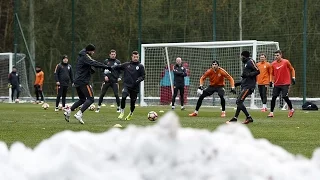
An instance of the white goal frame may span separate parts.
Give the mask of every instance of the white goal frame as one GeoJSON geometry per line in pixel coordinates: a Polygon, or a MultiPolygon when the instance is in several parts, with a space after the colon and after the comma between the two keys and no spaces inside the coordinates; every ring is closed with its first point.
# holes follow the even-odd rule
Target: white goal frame
{"type": "MultiPolygon", "coordinates": [[[[274,41],[266,41],[250,40],[246,40],[244,41],[226,41],[204,42],[200,42],[178,43],[169,43],[147,44],[142,44],[141,47],[141,62],[144,66],[147,60],[145,58],[145,53],[147,48],[151,48],[160,47],[165,48],[167,63],[169,67],[169,59],[167,49],[169,47],[174,47],[195,48],[216,48],[243,47],[252,47],[252,53],[251,51],[252,59],[256,61],[257,53],[257,47],[260,45],[275,45],[278,50],[279,48],[279,43],[274,41]]],[[[141,82],[140,93],[140,105],[143,106],[148,106],[148,105],[145,100],[149,98],[153,98],[154,99],[159,97],[145,97],[145,86],[144,81],[141,82]]],[[[250,104],[250,108],[254,109],[258,109],[254,102],[255,98],[254,92],[253,94],[252,92],[250,104]]],[[[170,77],[171,90],[172,88],[173,90],[173,83],[170,77]]],[[[240,56],[240,52],[239,52],[239,58],[240,56]]],[[[199,77],[200,79],[200,74],[199,77]]]]}
{"type": "MultiPolygon", "coordinates": [[[[10,52],[6,52],[4,53],[0,53],[0,56],[8,56],[8,68],[7,75],[11,72],[14,65],[13,58],[14,60],[15,53],[10,52]]],[[[6,102],[12,103],[12,101],[11,97],[12,93],[11,88],[8,88],[8,96],[1,96],[0,99],[5,99],[9,100],[6,102]]],[[[21,97],[21,94],[20,96],[21,98],[26,99],[30,99],[32,98],[30,92],[29,88],[27,87],[23,87],[27,92],[24,93],[30,94],[26,97],[21,97]]],[[[26,59],[25,61],[26,55],[22,53],[17,53],[17,56],[22,56],[24,55],[25,57],[15,63],[18,63],[23,60],[26,64],[26,59]]],[[[27,86],[29,84],[28,80],[25,82],[27,86]]],[[[21,81],[23,81],[20,76],[20,84],[21,83],[22,83],[21,81]]],[[[18,68],[18,73],[21,74],[21,71],[20,73],[18,68]]],[[[25,68],[25,72],[26,74],[27,73],[25,68]]],[[[28,67],[23,67],[26,68],[28,67]]]]}

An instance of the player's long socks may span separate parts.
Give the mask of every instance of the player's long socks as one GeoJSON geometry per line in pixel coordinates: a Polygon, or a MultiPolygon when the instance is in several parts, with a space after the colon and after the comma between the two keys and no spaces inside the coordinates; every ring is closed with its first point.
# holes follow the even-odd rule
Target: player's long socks
{"type": "Polygon", "coordinates": [[[124,109],[125,107],[126,100],[126,96],[122,96],[121,103],[121,109],[124,109]]]}
{"type": "Polygon", "coordinates": [[[222,111],[225,111],[225,98],[221,96],[220,97],[221,103],[222,111]]]}
{"type": "Polygon", "coordinates": [[[82,113],[88,109],[90,105],[94,102],[93,98],[90,98],[86,99],[86,100],[83,105],[82,104],[81,111],[82,113]]]}
{"type": "Polygon", "coordinates": [[[184,98],[182,94],[180,93],[181,107],[185,106],[184,105],[184,98]]]}
{"type": "Polygon", "coordinates": [[[250,116],[246,108],[243,103],[244,102],[242,102],[238,104],[239,109],[243,111],[246,116],[246,117],[250,117],[250,116]]]}
{"type": "Polygon", "coordinates": [[[60,106],[59,105],[60,100],[60,96],[56,98],[56,107],[60,106]]]}
{"type": "Polygon", "coordinates": [[[73,111],[85,102],[86,101],[79,99],[81,100],[76,101],[71,107],[71,109],[70,107],[71,111],[73,111]]]}
{"type": "Polygon", "coordinates": [[[201,95],[198,100],[197,103],[195,110],[198,111],[200,107],[205,96],[201,95]]]}
{"type": "Polygon", "coordinates": [[[115,95],[117,106],[118,107],[120,107],[120,100],[119,95],[115,95]]]}
{"type": "Polygon", "coordinates": [[[278,97],[274,96],[273,96],[271,101],[271,105],[270,112],[274,113],[273,112],[275,107],[276,99],[278,97]]]}
{"type": "Polygon", "coordinates": [[[131,99],[130,104],[130,111],[133,113],[135,109],[135,100],[133,99],[131,99]]]}
{"type": "Polygon", "coordinates": [[[283,98],[287,104],[290,110],[292,109],[292,104],[291,99],[290,101],[288,96],[285,97],[283,97],[283,98]]]}
{"type": "Polygon", "coordinates": [[[65,107],[66,101],[66,97],[64,95],[62,98],[62,107],[65,107]]]}
{"type": "Polygon", "coordinates": [[[237,106],[236,112],[234,117],[237,119],[240,113],[241,109],[237,106]]]}

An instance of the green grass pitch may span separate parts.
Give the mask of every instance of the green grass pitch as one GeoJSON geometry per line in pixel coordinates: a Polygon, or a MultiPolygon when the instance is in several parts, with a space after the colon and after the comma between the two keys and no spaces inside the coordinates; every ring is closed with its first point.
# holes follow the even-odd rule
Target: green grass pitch
{"type": "MultiPolygon", "coordinates": [[[[130,124],[142,126],[152,125],[156,122],[152,122],[147,119],[147,113],[152,110],[158,112],[159,117],[164,114],[158,111],[163,110],[166,112],[170,110],[170,106],[160,106],[136,107],[133,120],[129,121],[121,121],[117,119],[118,113],[116,113],[116,108],[111,108],[109,105],[102,107],[100,113],[96,113],[93,111],[85,111],[83,119],[86,123],[82,125],[72,116],[69,123],[65,121],[62,111],[54,112],[53,104],[51,102],[49,110],[42,110],[41,105],[27,104],[10,104],[0,103],[0,140],[5,142],[9,145],[17,141],[23,142],[27,146],[34,147],[43,140],[52,136],[54,134],[66,130],[78,131],[103,132],[111,128],[116,124],[121,124],[124,128],[130,124]]],[[[301,154],[310,158],[315,148],[320,147],[320,113],[317,111],[310,112],[297,110],[292,118],[287,118],[287,111],[283,111],[276,109],[275,113],[275,117],[271,119],[266,117],[268,113],[263,113],[258,110],[249,110],[255,122],[247,125],[255,138],[263,138],[267,139],[272,143],[280,146],[294,154],[301,154]]],[[[220,108],[204,107],[200,109],[198,117],[188,117],[189,113],[193,112],[195,106],[187,106],[186,111],[181,111],[179,105],[175,111],[178,115],[182,126],[201,129],[205,129],[212,131],[233,117],[235,111],[233,108],[227,109],[227,118],[220,118],[220,108]]],[[[245,119],[242,111],[239,119],[241,122],[245,119]]],[[[129,111],[128,103],[125,110],[125,116],[129,111]]]]}

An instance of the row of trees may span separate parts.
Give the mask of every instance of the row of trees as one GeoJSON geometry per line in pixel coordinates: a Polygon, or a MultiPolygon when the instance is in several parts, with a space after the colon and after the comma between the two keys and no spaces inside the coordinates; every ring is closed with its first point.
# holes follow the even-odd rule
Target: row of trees
{"type": "MultiPolygon", "coordinates": [[[[76,53],[88,43],[94,43],[97,47],[96,58],[101,60],[107,57],[110,49],[116,49],[118,53],[118,58],[124,61],[128,59],[131,51],[138,49],[139,27],[139,0],[112,0],[78,1],[68,0],[64,1],[15,0],[19,18],[28,43],[32,42],[30,37],[34,35],[35,49],[35,62],[43,67],[46,74],[47,82],[53,81],[53,75],[54,65],[59,62],[61,54],[72,54],[72,18],[74,18],[74,40],[76,53]],[[75,6],[74,17],[72,17],[72,1],[75,6]],[[33,18],[34,26],[29,20],[33,18]],[[29,10],[33,5],[34,12],[29,10]]],[[[231,0],[196,0],[157,0],[153,1],[141,0],[141,43],[213,41],[240,40],[239,15],[239,1],[231,0]]],[[[285,52],[285,56],[289,59],[295,67],[297,72],[297,84],[293,89],[293,96],[301,96],[303,88],[302,80],[303,72],[303,1],[279,0],[258,0],[254,1],[242,0],[242,39],[247,40],[254,39],[280,42],[280,48],[285,52]]],[[[307,76],[308,82],[307,97],[319,97],[320,83],[314,80],[320,76],[318,69],[320,63],[318,58],[319,30],[317,18],[319,11],[317,0],[309,0],[307,13],[308,17],[308,47],[307,76]]],[[[0,51],[13,51],[13,36],[18,37],[18,52],[27,53],[20,33],[13,34],[13,0],[7,2],[0,1],[0,41],[1,45],[0,51]]],[[[47,83],[47,92],[54,92],[54,84],[47,83]]]]}

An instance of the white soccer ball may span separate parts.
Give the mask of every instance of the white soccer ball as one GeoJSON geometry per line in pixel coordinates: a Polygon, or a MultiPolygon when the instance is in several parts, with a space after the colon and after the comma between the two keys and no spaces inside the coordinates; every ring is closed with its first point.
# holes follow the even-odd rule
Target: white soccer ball
{"type": "Polygon", "coordinates": [[[93,104],[92,103],[89,107],[90,112],[91,111],[94,111],[95,109],[95,105],[93,104]]]}
{"type": "Polygon", "coordinates": [[[43,103],[42,106],[43,109],[46,110],[49,108],[49,104],[47,103],[43,103]]]}
{"type": "Polygon", "coordinates": [[[62,104],[59,104],[58,107],[59,110],[62,110],[63,106],[62,108],[62,104]]]}
{"type": "Polygon", "coordinates": [[[158,118],[158,114],[154,111],[150,111],[148,114],[148,120],[153,121],[154,121],[158,118]]]}

